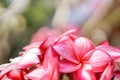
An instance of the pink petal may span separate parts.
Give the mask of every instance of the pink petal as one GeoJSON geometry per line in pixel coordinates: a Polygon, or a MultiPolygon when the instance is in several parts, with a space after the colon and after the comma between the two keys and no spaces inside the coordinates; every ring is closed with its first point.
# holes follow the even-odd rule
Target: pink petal
{"type": "Polygon", "coordinates": [[[52,80],[59,80],[59,72],[58,68],[55,68],[53,74],[52,73],[53,77],[52,75],[52,80]]]}
{"type": "Polygon", "coordinates": [[[73,41],[77,38],[79,37],[73,34],[69,34],[64,36],[63,36],[58,39],[60,40],[56,39],[56,44],[64,41],[69,39],[73,41]]]}
{"type": "Polygon", "coordinates": [[[73,73],[73,80],[97,80],[95,76],[95,74],[92,70],[92,66],[91,66],[88,64],[84,64],[83,67],[73,73]]]}
{"type": "Polygon", "coordinates": [[[14,69],[16,69],[16,65],[18,65],[16,63],[12,63],[10,64],[5,67],[4,68],[0,73],[0,80],[9,72],[14,69]]]}
{"type": "Polygon", "coordinates": [[[58,67],[59,69],[58,64],[59,62],[57,57],[56,57],[52,59],[51,62],[48,63],[48,68],[47,68],[49,72],[48,71],[49,76],[50,74],[51,80],[58,80],[59,76],[59,72],[58,67]]]}
{"type": "Polygon", "coordinates": [[[101,45],[102,46],[97,46],[96,49],[100,49],[105,51],[111,56],[113,60],[115,60],[119,58],[120,58],[120,50],[116,48],[111,46],[101,45]]]}
{"type": "Polygon", "coordinates": [[[59,78],[59,71],[58,67],[59,69],[58,64],[59,62],[57,57],[55,58],[53,58],[53,59],[48,65],[49,74],[51,75],[51,80],[58,80],[59,78]]]}
{"type": "Polygon", "coordinates": [[[78,38],[78,36],[73,34],[68,34],[69,38],[74,41],[74,40],[78,38]]]}
{"type": "Polygon", "coordinates": [[[75,71],[79,69],[80,67],[81,69],[81,64],[77,64],[64,60],[62,60],[61,62],[60,60],[59,67],[60,72],[66,73],[70,73],[75,71]]]}
{"type": "Polygon", "coordinates": [[[22,56],[20,56],[10,59],[10,62],[13,63],[19,63],[22,58],[22,56]]]}
{"type": "Polygon", "coordinates": [[[29,50],[25,52],[25,53],[22,57],[17,66],[20,68],[24,68],[32,66],[40,62],[40,60],[37,55],[38,54],[40,53],[39,49],[35,48],[33,48],[29,50]]]}
{"type": "Polygon", "coordinates": [[[13,80],[23,80],[24,78],[24,74],[23,76],[22,70],[16,69],[14,69],[7,74],[8,78],[9,78],[13,80]]]}
{"type": "Polygon", "coordinates": [[[56,68],[55,67],[53,71],[53,68],[51,72],[51,68],[52,68],[50,65],[48,69],[47,69],[42,66],[34,70],[25,76],[28,78],[32,80],[58,80],[58,75],[59,77],[57,70],[56,72],[56,68]]]}
{"type": "Polygon", "coordinates": [[[120,77],[114,77],[114,80],[120,80],[120,77]]]}
{"type": "Polygon", "coordinates": [[[40,46],[40,50],[42,51],[43,55],[47,49],[51,44],[52,46],[55,40],[55,37],[51,36],[48,36],[42,43],[40,46]]]}
{"type": "Polygon", "coordinates": [[[67,36],[71,34],[76,34],[77,32],[77,30],[76,29],[72,29],[68,31],[59,36],[55,41],[58,42],[63,42],[61,41],[68,39],[66,38],[71,38],[67,36]]]}
{"type": "Polygon", "coordinates": [[[0,71],[2,71],[5,67],[9,65],[11,63],[4,63],[6,64],[1,64],[0,67],[0,71]]]}
{"type": "Polygon", "coordinates": [[[58,44],[55,44],[53,47],[54,49],[59,55],[68,60],[75,63],[79,63],[78,62],[75,55],[73,46],[73,42],[71,40],[67,40],[58,44]]]}
{"type": "Polygon", "coordinates": [[[5,76],[1,79],[4,80],[12,80],[6,76],[5,76]]]}
{"type": "Polygon", "coordinates": [[[49,47],[48,50],[46,52],[45,56],[44,56],[43,66],[47,66],[48,67],[48,65],[50,62],[51,64],[55,64],[54,66],[56,65],[57,66],[56,64],[58,64],[58,60],[59,60],[59,58],[58,55],[53,51],[52,47],[49,47]],[[54,60],[56,60],[54,61],[54,60]],[[54,63],[54,62],[56,62],[54,63]]]}
{"type": "Polygon", "coordinates": [[[112,61],[112,60],[111,56],[104,51],[102,50],[95,50],[93,51],[92,51],[86,54],[83,59],[84,60],[88,61],[93,67],[93,70],[96,72],[100,72],[104,71],[105,67],[109,64],[108,63],[112,61]]]}
{"type": "Polygon", "coordinates": [[[69,30],[62,34],[61,37],[65,35],[72,34],[73,34],[77,33],[77,29],[72,29],[70,30],[69,30]]]}
{"type": "Polygon", "coordinates": [[[109,46],[110,45],[108,41],[104,40],[106,41],[103,41],[97,45],[104,45],[109,46]]]}
{"type": "Polygon", "coordinates": [[[43,66],[39,66],[39,67],[28,74],[26,75],[29,79],[36,80],[58,80],[59,76],[58,67],[59,60],[57,55],[54,53],[52,52],[54,52],[52,48],[53,47],[49,47],[46,52],[46,53],[44,57],[43,66]],[[39,73],[39,77],[38,75],[39,73]]]}
{"type": "Polygon", "coordinates": [[[76,39],[74,45],[76,55],[78,59],[79,61],[81,57],[82,58],[86,53],[95,48],[94,44],[88,39],[83,37],[79,37],[81,38],[76,39]]]}
{"type": "Polygon", "coordinates": [[[32,80],[58,80],[59,76],[58,67],[57,63],[58,65],[58,61],[57,58],[53,58],[52,61],[49,62],[48,60],[48,63],[46,64],[47,66],[42,65],[44,66],[39,66],[39,67],[28,74],[27,73],[26,77],[32,80]],[[38,75],[39,75],[39,76],[38,77],[38,75]]]}
{"type": "Polygon", "coordinates": [[[114,71],[114,73],[113,73],[115,76],[115,78],[119,78],[120,80],[120,71],[118,70],[119,71],[114,71]]]}
{"type": "Polygon", "coordinates": [[[48,70],[46,70],[42,67],[40,67],[34,70],[25,76],[29,79],[34,80],[49,80],[50,76],[48,73],[48,70]],[[38,77],[38,75],[39,75],[39,76],[38,77]]]}
{"type": "Polygon", "coordinates": [[[39,47],[41,44],[41,42],[36,42],[32,43],[22,48],[23,50],[27,50],[33,48],[39,48],[39,47]]]}
{"type": "Polygon", "coordinates": [[[110,62],[102,74],[101,78],[99,79],[102,80],[111,80],[112,76],[113,71],[112,73],[113,70],[113,66],[111,64],[110,62]]]}
{"type": "Polygon", "coordinates": [[[29,49],[25,51],[24,50],[24,55],[30,53],[28,54],[33,53],[36,55],[42,55],[41,50],[40,52],[39,48],[31,48],[29,49]]]}

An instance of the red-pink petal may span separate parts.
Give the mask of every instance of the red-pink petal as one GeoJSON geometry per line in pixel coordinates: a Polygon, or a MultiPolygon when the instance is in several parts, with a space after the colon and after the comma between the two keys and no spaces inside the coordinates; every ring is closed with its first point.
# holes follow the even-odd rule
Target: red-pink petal
{"type": "Polygon", "coordinates": [[[59,67],[60,72],[66,73],[70,73],[75,71],[79,69],[80,67],[81,69],[81,64],[77,64],[64,60],[62,60],[61,62],[60,60],[59,67]]]}
{"type": "Polygon", "coordinates": [[[94,44],[92,43],[93,42],[88,39],[83,37],[79,37],[81,38],[76,39],[74,43],[75,52],[76,56],[78,59],[79,61],[80,59],[81,58],[86,54],[86,53],[95,48],[94,44]]]}
{"type": "Polygon", "coordinates": [[[48,66],[39,66],[39,67],[28,74],[27,73],[26,77],[32,80],[58,80],[59,76],[58,67],[57,63],[58,64],[57,58],[53,58],[55,59],[51,59],[53,60],[49,62],[48,60],[48,64],[45,64],[48,66]]]}
{"type": "Polygon", "coordinates": [[[72,40],[76,37],[71,35],[73,34],[76,34],[78,31],[76,29],[72,29],[70,30],[69,30],[61,35],[57,38],[56,38],[55,42],[58,43],[68,39],[70,39],[72,40]]]}
{"type": "Polygon", "coordinates": [[[5,67],[4,68],[0,73],[0,79],[1,79],[9,72],[14,69],[16,69],[16,65],[18,65],[16,63],[12,63],[10,64],[5,67]]]}
{"type": "Polygon", "coordinates": [[[59,55],[68,60],[75,63],[79,63],[78,62],[76,58],[73,46],[73,42],[71,40],[67,40],[65,41],[60,43],[53,46],[54,49],[59,55]]]}
{"type": "Polygon", "coordinates": [[[59,78],[59,72],[58,68],[55,68],[53,73],[52,74],[52,80],[58,80],[59,78]]]}
{"type": "Polygon", "coordinates": [[[116,60],[115,59],[113,66],[114,64],[114,71],[118,71],[116,72],[120,71],[120,58],[116,60]]]}
{"type": "Polygon", "coordinates": [[[93,70],[96,72],[100,72],[104,71],[105,67],[109,64],[108,63],[112,61],[112,60],[111,56],[104,51],[102,50],[95,50],[93,51],[92,51],[86,54],[83,59],[84,60],[88,61],[93,67],[93,70]]]}
{"type": "Polygon", "coordinates": [[[25,76],[28,78],[32,80],[49,80],[50,76],[48,73],[48,70],[46,70],[42,67],[40,67],[34,70],[25,76]]]}
{"type": "Polygon", "coordinates": [[[51,44],[52,46],[55,41],[55,37],[51,36],[48,36],[42,43],[40,46],[40,49],[42,52],[44,54],[49,46],[50,46],[51,44]]]}
{"type": "Polygon", "coordinates": [[[78,70],[74,72],[73,73],[73,80],[97,80],[95,76],[95,74],[92,70],[92,66],[88,64],[84,64],[83,67],[78,70]]]}
{"type": "Polygon", "coordinates": [[[5,76],[1,79],[4,80],[12,80],[6,76],[5,76]]]}
{"type": "Polygon", "coordinates": [[[49,47],[46,52],[45,56],[44,57],[43,65],[38,67],[38,68],[34,70],[28,74],[26,75],[29,79],[36,80],[58,80],[59,76],[58,67],[59,60],[58,57],[54,52],[52,48],[53,47],[49,47]],[[39,77],[38,75],[39,73],[39,77]]]}
{"type": "Polygon", "coordinates": [[[109,46],[110,45],[108,41],[104,40],[106,41],[103,41],[97,45],[104,45],[109,46]]]}
{"type": "Polygon", "coordinates": [[[99,79],[102,80],[111,80],[112,76],[113,71],[112,73],[113,70],[113,66],[111,64],[110,62],[102,74],[101,78],[99,79]]]}
{"type": "Polygon", "coordinates": [[[74,40],[78,38],[78,36],[73,34],[68,34],[69,38],[74,41],[74,40]]]}
{"type": "Polygon", "coordinates": [[[33,48],[29,50],[25,52],[25,53],[22,57],[17,66],[20,68],[24,68],[32,66],[40,62],[40,60],[37,54],[41,54],[40,53],[39,49],[35,48],[33,48]]]}
{"type": "Polygon", "coordinates": [[[58,39],[60,40],[56,39],[55,42],[56,40],[55,44],[63,42],[70,39],[70,37],[66,35],[60,38],[58,39]]]}
{"type": "Polygon", "coordinates": [[[11,70],[9,73],[8,71],[7,77],[13,80],[23,80],[24,79],[24,75],[22,71],[23,70],[16,69],[11,70]]]}
{"type": "Polygon", "coordinates": [[[57,66],[56,64],[58,64],[59,58],[58,55],[53,50],[52,47],[50,47],[47,49],[45,56],[44,56],[43,66],[45,67],[46,66],[48,67],[48,65],[50,62],[51,64],[55,64],[54,66],[57,66]],[[54,60],[56,60],[54,61],[54,60]],[[55,62],[55,63],[54,63],[55,62]]]}
{"type": "Polygon", "coordinates": [[[102,46],[97,46],[96,49],[100,49],[105,51],[111,56],[113,60],[115,60],[119,58],[120,58],[120,50],[116,48],[111,46],[101,45],[102,46]]]}

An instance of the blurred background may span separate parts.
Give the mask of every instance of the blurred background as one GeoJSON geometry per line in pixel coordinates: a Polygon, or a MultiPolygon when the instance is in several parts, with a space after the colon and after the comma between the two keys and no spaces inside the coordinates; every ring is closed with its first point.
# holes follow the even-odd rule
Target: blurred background
{"type": "Polygon", "coordinates": [[[43,37],[45,37],[49,34],[53,34],[53,35],[57,36],[64,32],[67,28],[76,28],[80,30],[79,35],[87,37],[93,41],[96,45],[102,41],[105,40],[109,41],[111,45],[118,47],[120,47],[120,0],[0,0],[0,64],[3,63],[8,62],[9,59],[18,55],[18,52],[22,50],[22,47],[32,42],[43,40],[43,37]]]}

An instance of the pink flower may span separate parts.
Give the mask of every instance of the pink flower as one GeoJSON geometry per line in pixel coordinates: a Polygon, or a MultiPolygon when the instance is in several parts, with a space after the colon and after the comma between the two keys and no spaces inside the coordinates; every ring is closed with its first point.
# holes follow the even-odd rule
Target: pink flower
{"type": "Polygon", "coordinates": [[[45,41],[41,41],[33,42],[23,48],[24,51],[20,52],[18,57],[11,59],[10,58],[10,63],[0,65],[0,80],[46,80],[57,80],[62,79],[62,75],[68,75],[69,79],[76,80],[109,80],[118,79],[119,76],[120,78],[120,69],[118,64],[120,61],[120,49],[110,46],[108,42],[107,41],[103,41],[103,42],[96,46],[94,45],[92,41],[87,38],[83,37],[80,37],[75,34],[77,34],[77,30],[76,29],[72,29],[57,37],[57,38],[53,36],[52,35],[43,40],[45,41]]]}
{"type": "Polygon", "coordinates": [[[105,43],[100,43],[102,44],[96,47],[95,46],[89,39],[82,37],[76,38],[69,36],[69,34],[60,38],[57,43],[53,46],[54,50],[60,55],[61,59],[59,65],[60,69],[58,70],[63,73],[72,73],[73,75],[73,79],[76,80],[99,80],[97,79],[104,80],[111,80],[112,76],[113,66],[112,64],[114,59],[120,58],[120,50],[117,49],[112,47],[105,43]],[[97,75],[101,76],[99,77],[95,76],[97,75]],[[109,73],[109,74],[106,73],[110,72],[109,73]]]}
{"type": "MultiPolygon", "coordinates": [[[[10,58],[10,63],[9,63],[5,65],[1,65],[0,68],[0,79],[4,79],[21,80],[28,79],[38,80],[42,79],[40,80],[49,80],[47,79],[53,80],[57,80],[59,76],[58,67],[57,68],[59,61],[59,59],[57,54],[53,51],[52,47],[49,47],[53,45],[54,41],[54,37],[50,36],[48,37],[42,42],[37,42],[31,43],[31,44],[24,47],[23,50],[25,50],[25,51],[18,53],[21,55],[15,58],[11,59],[10,58]],[[44,76],[38,76],[37,72],[38,72],[41,71],[46,72],[42,75],[44,76]],[[37,76],[39,77],[36,77],[37,76]],[[33,78],[34,76],[34,79],[33,78]]],[[[42,74],[41,72],[40,74],[42,74]]]]}
{"type": "Polygon", "coordinates": [[[6,65],[2,65],[4,66],[1,65],[1,69],[0,70],[1,71],[0,74],[0,79],[7,77],[6,78],[6,79],[19,80],[23,80],[25,78],[24,75],[27,74],[28,70],[32,67],[37,65],[40,61],[39,57],[37,56],[41,54],[40,53],[38,49],[36,48],[32,48],[28,50],[22,53],[24,54],[20,56],[10,60],[12,62],[6,65]]]}
{"type": "Polygon", "coordinates": [[[42,65],[38,67],[34,70],[26,75],[26,77],[30,78],[28,79],[37,80],[58,80],[59,76],[58,67],[59,59],[57,54],[56,56],[56,54],[52,49],[52,47],[50,47],[47,51],[45,57],[44,58],[43,65],[42,65]]]}

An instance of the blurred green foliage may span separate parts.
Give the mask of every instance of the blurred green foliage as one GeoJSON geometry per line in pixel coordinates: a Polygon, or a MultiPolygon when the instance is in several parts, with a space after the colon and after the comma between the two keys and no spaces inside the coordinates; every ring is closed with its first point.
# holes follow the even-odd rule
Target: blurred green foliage
{"type": "Polygon", "coordinates": [[[39,27],[45,25],[49,25],[50,22],[52,18],[54,11],[52,4],[48,3],[50,2],[46,0],[34,0],[36,1],[32,1],[30,5],[24,14],[28,22],[28,26],[31,27],[39,27]]]}
{"type": "MultiPolygon", "coordinates": [[[[35,29],[35,31],[40,27],[44,25],[50,25],[50,23],[51,23],[54,12],[54,2],[53,4],[52,0],[47,1],[49,0],[31,0],[31,3],[30,4],[22,15],[26,18],[27,23],[27,27],[28,29],[32,29],[34,31],[35,29]]],[[[0,6],[7,8],[10,4],[12,0],[0,0],[0,6]]]]}
{"type": "MultiPolygon", "coordinates": [[[[24,12],[18,16],[22,16],[23,19],[20,20],[16,22],[17,21],[13,20],[15,21],[9,24],[13,24],[9,26],[11,26],[15,29],[13,29],[14,31],[10,31],[13,33],[10,34],[13,38],[14,36],[14,41],[12,37],[11,39],[12,43],[11,41],[10,44],[14,44],[14,46],[11,46],[11,50],[10,55],[11,53],[10,57],[14,57],[18,55],[18,53],[21,49],[24,46],[28,44],[31,38],[32,34],[34,34],[40,27],[45,26],[50,26],[52,19],[52,18],[54,14],[54,2],[53,2],[50,0],[31,0],[31,2],[25,11],[26,12],[24,12]],[[23,35],[20,39],[19,37],[21,36],[17,35],[18,34],[13,32],[19,32],[16,30],[20,30],[15,28],[21,28],[17,26],[20,25],[24,26],[21,24],[24,22],[28,25],[24,25],[26,26],[26,31],[24,34],[23,31],[20,35],[22,34],[23,35]]],[[[12,2],[12,0],[0,0],[0,10],[1,8],[3,9],[8,8],[12,2]]],[[[18,19],[19,19],[19,17],[15,18],[18,19]]]]}

